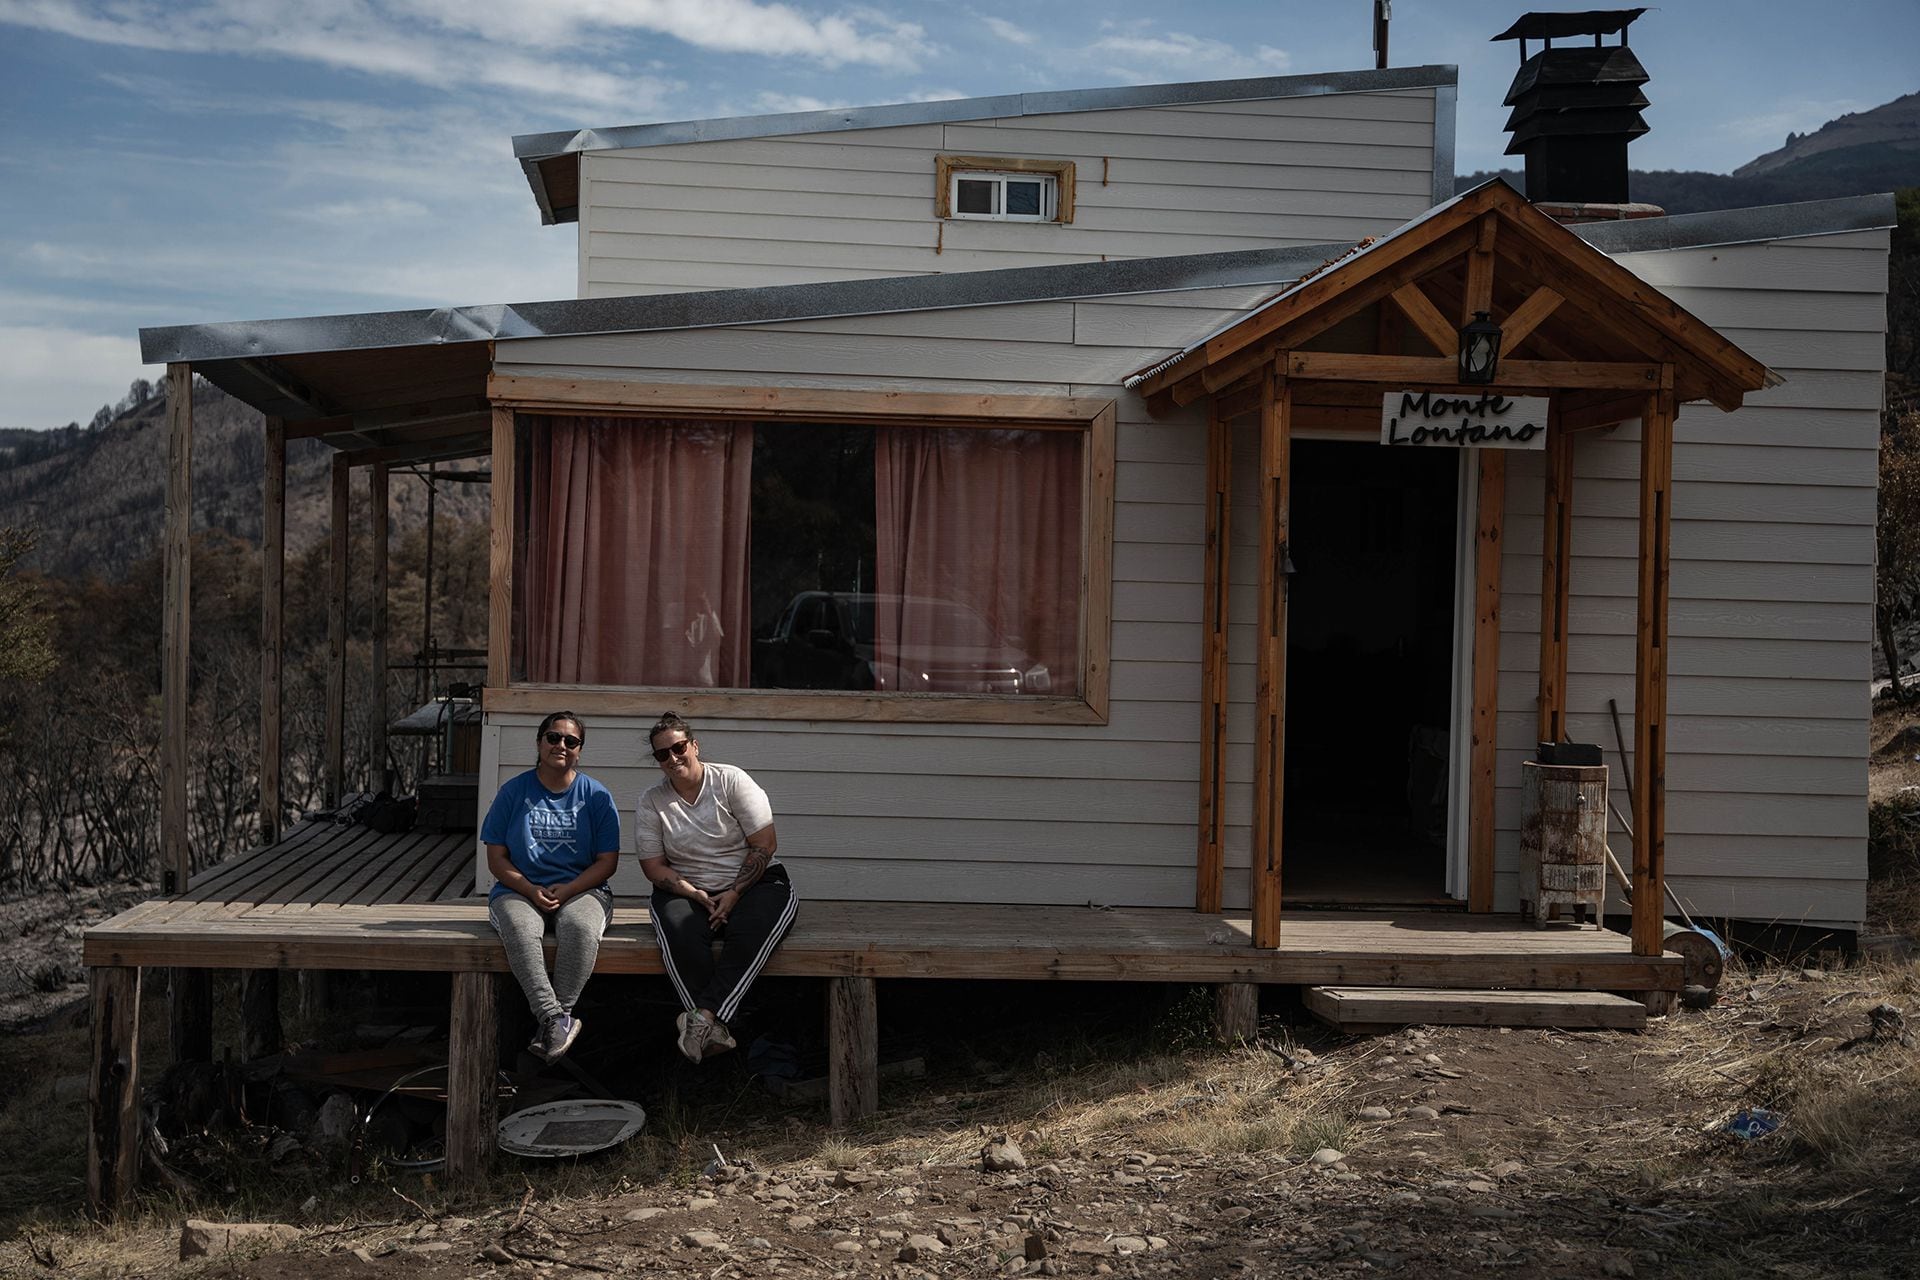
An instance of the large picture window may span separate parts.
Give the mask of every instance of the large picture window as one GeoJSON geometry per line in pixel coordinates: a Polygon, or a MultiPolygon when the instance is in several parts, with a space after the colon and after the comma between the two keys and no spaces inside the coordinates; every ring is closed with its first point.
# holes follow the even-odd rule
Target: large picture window
{"type": "Polygon", "coordinates": [[[816,701],[845,694],[872,708],[904,702],[1084,704],[1089,690],[1089,628],[1106,629],[1104,610],[1089,610],[1090,500],[1095,449],[1089,423],[833,422],[522,412],[514,420],[511,679],[513,684],[809,697],[824,717],[848,710],[816,701]]]}

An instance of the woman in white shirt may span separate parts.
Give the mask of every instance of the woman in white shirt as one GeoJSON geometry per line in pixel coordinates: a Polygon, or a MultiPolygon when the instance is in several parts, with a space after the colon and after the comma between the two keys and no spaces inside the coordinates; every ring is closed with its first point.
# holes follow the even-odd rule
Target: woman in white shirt
{"type": "Polygon", "coordinates": [[[736,1046],[727,1024],[792,924],[798,903],[785,867],[776,860],[776,838],[767,795],[743,769],[702,759],[688,723],[669,712],[653,726],[649,745],[665,777],[643,795],[637,805],[636,848],[653,889],[651,913],[666,970],[685,1009],[677,1020],[679,1050],[693,1062],[736,1046]],[[712,949],[714,939],[723,941],[717,962],[712,949]]]}

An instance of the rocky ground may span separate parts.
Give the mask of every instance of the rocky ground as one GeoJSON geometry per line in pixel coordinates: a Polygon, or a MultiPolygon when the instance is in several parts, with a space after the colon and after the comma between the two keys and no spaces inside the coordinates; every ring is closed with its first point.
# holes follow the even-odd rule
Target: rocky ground
{"type": "Polygon", "coordinates": [[[378,1172],[350,1205],[325,1187],[298,1206],[287,1190],[277,1237],[207,1239],[213,1255],[179,1263],[183,1217],[231,1220],[215,1194],[200,1204],[153,1200],[140,1220],[106,1234],[46,1216],[17,1226],[0,1253],[5,1274],[206,1274],[239,1277],[446,1277],[553,1270],[642,1277],[951,1277],[1018,1274],[1202,1277],[1503,1274],[1517,1276],[1906,1276],[1920,1273],[1920,1053],[1902,1022],[1868,1012],[1890,1002],[1911,1007],[1920,982],[1911,966],[1736,974],[1717,1007],[1656,1021],[1645,1034],[1433,1027],[1368,1038],[1324,1037],[1270,1013],[1258,1046],[1159,1052],[1065,1067],[1040,1045],[1012,1071],[940,1070],[938,1045],[928,1079],[889,1086],[884,1115],[848,1138],[830,1135],[816,1111],[718,1092],[672,1101],[632,1150],[561,1166],[508,1162],[489,1187],[451,1195],[430,1176],[378,1172]],[[1740,1107],[1767,1106],[1783,1127],[1751,1141],[1723,1129],[1740,1107]]]}

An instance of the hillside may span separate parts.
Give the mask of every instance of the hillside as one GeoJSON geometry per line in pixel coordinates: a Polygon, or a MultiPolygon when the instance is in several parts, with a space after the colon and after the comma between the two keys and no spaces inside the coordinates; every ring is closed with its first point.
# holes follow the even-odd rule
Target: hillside
{"type": "MultiPolygon", "coordinates": [[[[166,449],[165,396],[155,394],[98,427],[37,434],[31,448],[19,448],[19,439],[0,440],[0,524],[36,529],[40,539],[26,566],[54,577],[117,579],[158,546],[163,524],[166,449]]],[[[194,394],[193,521],[195,529],[219,529],[254,544],[260,540],[265,425],[259,412],[197,379],[194,394]]],[[[290,557],[327,535],[331,449],[312,441],[293,441],[288,450],[287,542],[290,557]]],[[[484,521],[489,500],[484,485],[443,485],[437,508],[442,518],[484,521]]],[[[426,492],[423,482],[397,475],[391,486],[395,534],[424,520],[426,492]]],[[[355,488],[364,495],[364,479],[355,488]]]]}
{"type": "Polygon", "coordinates": [[[1920,94],[1915,92],[1868,111],[1843,115],[1807,135],[1790,134],[1785,145],[1734,170],[1734,177],[1749,178],[1784,173],[1817,173],[1849,170],[1863,161],[1885,165],[1877,156],[1904,156],[1908,165],[1920,166],[1920,94]]]}

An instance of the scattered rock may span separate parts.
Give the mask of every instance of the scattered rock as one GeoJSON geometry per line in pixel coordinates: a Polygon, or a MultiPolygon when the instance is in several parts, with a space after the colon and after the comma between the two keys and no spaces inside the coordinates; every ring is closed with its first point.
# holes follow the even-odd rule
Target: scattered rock
{"type": "Polygon", "coordinates": [[[1116,1236],[1111,1242],[1115,1251],[1122,1254],[1143,1253],[1147,1252],[1150,1247],[1148,1242],[1145,1238],[1136,1236],[1116,1236]]]}
{"type": "Polygon", "coordinates": [[[797,1231],[807,1231],[813,1229],[817,1224],[817,1220],[813,1216],[802,1214],[794,1214],[786,1220],[790,1229],[797,1231]]]}
{"type": "Polygon", "coordinates": [[[480,1250],[480,1258],[496,1265],[512,1265],[516,1259],[499,1242],[490,1242],[480,1250]]]}
{"type": "Polygon", "coordinates": [[[1337,1163],[1345,1159],[1345,1154],[1331,1147],[1324,1147],[1315,1151],[1310,1158],[1310,1163],[1315,1167],[1326,1167],[1337,1163]]]}
{"type": "Polygon", "coordinates": [[[1498,1180],[1508,1180],[1516,1177],[1524,1173],[1526,1168],[1525,1164],[1518,1160],[1507,1160],[1494,1165],[1489,1171],[1490,1176],[1498,1180]]]}
{"type": "Polygon", "coordinates": [[[1495,1183],[1482,1179],[1474,1179],[1468,1181],[1464,1184],[1467,1190],[1481,1194],[1490,1193],[1496,1190],[1495,1183]]]}
{"type": "Polygon", "coordinates": [[[1036,1261],[1046,1258],[1049,1252],[1046,1240],[1041,1234],[1032,1233],[1025,1236],[1024,1247],[1024,1256],[1027,1261],[1036,1261]]]}
{"type": "Polygon", "coordinates": [[[946,1251],[946,1246],[933,1236],[926,1234],[915,1234],[908,1237],[899,1249],[896,1256],[898,1261],[909,1263],[920,1261],[946,1251]]]}
{"type": "Polygon", "coordinates": [[[859,1240],[848,1238],[835,1241],[830,1247],[833,1251],[845,1254],[860,1253],[864,1247],[859,1240]]]}
{"type": "Polygon", "coordinates": [[[630,1222],[645,1222],[664,1215],[667,1211],[662,1208],[649,1206],[632,1209],[623,1215],[623,1220],[630,1222]]]}
{"type": "Polygon", "coordinates": [[[1357,1112],[1357,1116],[1360,1120],[1372,1122],[1383,1122],[1391,1119],[1391,1113],[1388,1108],[1381,1106],[1371,1106],[1362,1108],[1357,1112]]]}
{"type": "Polygon", "coordinates": [[[1434,1120],[1439,1118],[1440,1112],[1435,1107],[1420,1105],[1409,1109],[1407,1113],[1408,1117],[1417,1120],[1434,1120]]]}
{"type": "Polygon", "coordinates": [[[1231,1205],[1221,1211],[1219,1217],[1224,1221],[1230,1223],[1239,1223],[1252,1216],[1254,1210],[1242,1205],[1231,1205]]]}
{"type": "Polygon", "coordinates": [[[697,1196],[690,1199],[686,1207],[690,1210],[696,1211],[710,1209],[716,1207],[719,1203],[717,1198],[710,1196],[697,1196]]]}
{"type": "Polygon", "coordinates": [[[1632,1259],[1627,1255],[1619,1253],[1601,1255],[1599,1261],[1602,1275],[1629,1280],[1635,1275],[1632,1259]]]}
{"type": "Polygon", "coordinates": [[[220,1223],[201,1220],[189,1220],[183,1225],[179,1248],[180,1260],[226,1253],[239,1246],[263,1241],[274,1246],[287,1245],[298,1239],[301,1233],[298,1227],[279,1223],[220,1223]]]}
{"type": "Polygon", "coordinates": [[[753,1249],[763,1251],[771,1250],[773,1246],[769,1240],[763,1237],[756,1236],[749,1239],[748,1246],[753,1249]]]}
{"type": "Polygon", "coordinates": [[[799,1192],[789,1183],[781,1183],[769,1187],[767,1193],[770,1199],[777,1200],[796,1200],[799,1192]]]}
{"type": "Polygon", "coordinates": [[[402,1252],[419,1255],[427,1255],[452,1251],[454,1246],[449,1242],[442,1240],[436,1240],[400,1246],[402,1252]]]}
{"type": "Polygon", "coordinates": [[[1027,1161],[1019,1146],[1009,1136],[1003,1135],[997,1139],[989,1142],[981,1149],[982,1169],[989,1172],[1001,1172],[1027,1168],[1027,1161]]]}
{"type": "Polygon", "coordinates": [[[727,1241],[716,1232],[704,1229],[697,1229],[686,1232],[681,1238],[684,1243],[697,1248],[708,1250],[724,1250],[729,1248],[727,1241]]]}
{"type": "Polygon", "coordinates": [[[353,1100],[344,1092],[336,1092],[329,1095],[318,1109],[309,1141],[311,1146],[318,1151],[329,1154],[342,1154],[348,1149],[359,1121],[353,1100]]]}

